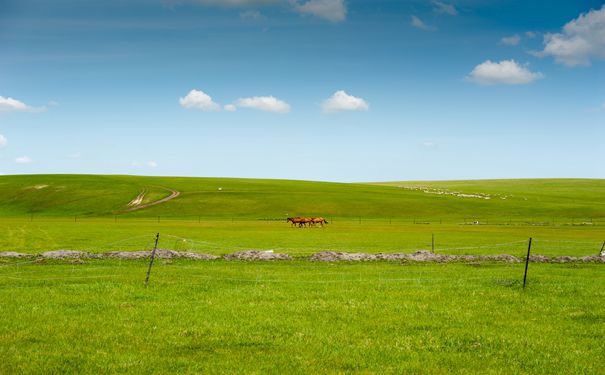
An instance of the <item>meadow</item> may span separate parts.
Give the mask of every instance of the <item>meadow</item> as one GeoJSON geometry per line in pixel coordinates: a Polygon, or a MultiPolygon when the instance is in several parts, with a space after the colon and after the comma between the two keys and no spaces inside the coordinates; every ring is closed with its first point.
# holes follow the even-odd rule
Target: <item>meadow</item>
{"type": "Polygon", "coordinates": [[[605,269],[599,264],[531,264],[529,284],[521,290],[522,264],[402,264],[391,262],[364,263],[254,262],[229,262],[157,261],[147,289],[143,284],[148,261],[93,260],[84,262],[54,261],[1,264],[0,274],[0,373],[95,373],[104,372],[163,373],[507,373],[603,373],[605,361],[605,289],[605,269]]]}
{"type": "Polygon", "coordinates": [[[34,175],[0,177],[0,250],[33,254],[60,248],[93,252],[152,249],[155,233],[160,233],[159,248],[221,255],[252,249],[289,253],[296,260],[271,262],[156,260],[148,288],[144,287],[147,260],[0,258],[0,373],[97,373],[102,372],[173,373],[603,373],[605,369],[605,269],[601,263],[530,264],[528,286],[522,290],[523,263],[429,263],[399,262],[333,263],[309,262],[305,257],[324,250],[374,253],[431,250],[434,235],[436,254],[508,254],[524,257],[529,236],[533,238],[532,254],[581,256],[598,254],[605,238],[605,182],[601,180],[521,180],[410,182],[351,184],[299,181],[113,176],[34,175]],[[293,228],[284,220],[288,216],[325,216],[330,223],[323,228],[293,228]],[[181,195],[164,203],[137,210],[130,203],[144,192],[140,205],[167,197],[175,190],[181,195]]]}

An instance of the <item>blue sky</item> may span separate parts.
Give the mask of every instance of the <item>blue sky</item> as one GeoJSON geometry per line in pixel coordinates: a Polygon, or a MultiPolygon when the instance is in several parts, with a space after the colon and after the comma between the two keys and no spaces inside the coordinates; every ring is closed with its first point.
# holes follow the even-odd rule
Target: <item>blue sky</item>
{"type": "Polygon", "coordinates": [[[605,177],[605,9],[602,1],[475,1],[209,0],[84,1],[80,0],[0,0],[0,174],[83,173],[280,178],[343,181],[550,177],[605,177]]]}

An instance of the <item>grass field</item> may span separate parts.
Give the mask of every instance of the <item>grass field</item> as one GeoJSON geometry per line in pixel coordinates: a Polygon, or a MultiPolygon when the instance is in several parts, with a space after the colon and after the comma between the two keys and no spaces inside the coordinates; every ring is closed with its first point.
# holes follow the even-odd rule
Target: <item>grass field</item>
{"type": "Polygon", "coordinates": [[[431,264],[363,263],[311,264],[307,262],[279,262],[275,263],[162,261],[156,263],[147,290],[143,285],[147,261],[111,261],[77,264],[56,261],[28,264],[3,263],[0,269],[0,373],[88,373],[111,372],[160,373],[188,372],[209,373],[342,373],[353,372],[376,373],[603,373],[605,369],[605,268],[599,265],[575,265],[531,264],[528,288],[522,292],[520,284],[523,268],[521,264],[431,264]]]}
{"type": "MultiPolygon", "coordinates": [[[[521,290],[523,264],[481,263],[422,264],[391,262],[325,264],[302,260],[271,262],[156,260],[148,289],[143,286],[147,260],[53,260],[34,258],[15,260],[0,257],[0,373],[97,373],[101,372],[172,373],[590,373],[605,373],[605,268],[600,264],[531,264],[527,290],[521,290]]],[[[220,255],[248,249],[272,250],[300,257],[327,250],[374,253],[428,251],[434,234],[437,254],[497,254],[526,255],[528,238],[533,237],[532,254],[581,256],[598,254],[605,237],[605,180],[506,180],[348,184],[298,181],[114,176],[34,175],[0,177],[0,250],[33,253],[62,249],[96,252],[151,249],[156,232],[160,233],[159,248],[192,251],[220,255]],[[331,222],[324,228],[293,228],[285,222],[285,216],[324,216],[331,222]],[[139,196],[143,205],[170,196],[175,190],[181,194],[166,202],[128,213],[129,203],[139,196]]]]}

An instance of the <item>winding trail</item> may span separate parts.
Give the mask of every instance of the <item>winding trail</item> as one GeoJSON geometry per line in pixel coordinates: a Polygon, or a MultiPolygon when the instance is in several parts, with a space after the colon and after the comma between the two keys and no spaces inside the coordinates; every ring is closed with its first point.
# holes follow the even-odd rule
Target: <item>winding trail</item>
{"type": "Polygon", "coordinates": [[[171,195],[161,199],[141,205],[129,208],[121,212],[131,212],[151,207],[152,206],[167,202],[177,197],[181,194],[179,191],[165,187],[161,186],[151,186],[158,188],[170,191],[171,195]]]}

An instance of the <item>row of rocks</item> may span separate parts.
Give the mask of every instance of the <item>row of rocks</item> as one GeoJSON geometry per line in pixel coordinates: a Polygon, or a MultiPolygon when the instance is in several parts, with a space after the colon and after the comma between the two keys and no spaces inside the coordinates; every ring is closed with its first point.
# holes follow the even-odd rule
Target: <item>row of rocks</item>
{"type": "MultiPolygon", "coordinates": [[[[436,254],[423,250],[409,254],[399,253],[379,253],[375,254],[326,251],[314,254],[307,259],[314,261],[326,262],[349,261],[401,261],[424,262],[494,262],[517,263],[525,260],[525,258],[512,256],[508,254],[492,255],[448,255],[436,254]]],[[[80,259],[84,258],[145,259],[150,257],[152,251],[118,251],[102,253],[94,253],[71,250],[57,250],[34,254],[11,252],[0,252],[0,258],[17,258],[38,257],[50,259],[80,259]]],[[[292,260],[292,257],[284,253],[275,253],[271,251],[249,250],[225,255],[221,258],[228,260],[260,261],[275,260],[292,260]]],[[[542,255],[534,255],[529,257],[531,262],[542,263],[568,263],[572,262],[595,263],[605,263],[605,255],[578,257],[569,256],[549,257],[542,255]]],[[[176,259],[215,260],[222,257],[213,255],[190,252],[181,252],[172,250],[158,249],[155,256],[160,259],[176,259]]]]}

